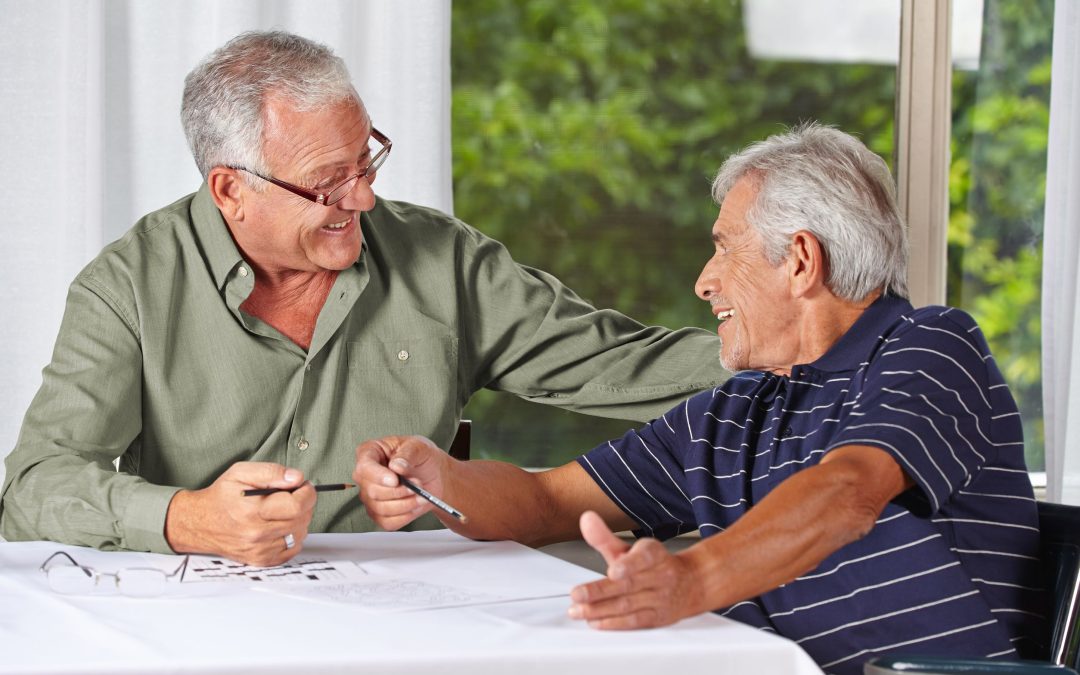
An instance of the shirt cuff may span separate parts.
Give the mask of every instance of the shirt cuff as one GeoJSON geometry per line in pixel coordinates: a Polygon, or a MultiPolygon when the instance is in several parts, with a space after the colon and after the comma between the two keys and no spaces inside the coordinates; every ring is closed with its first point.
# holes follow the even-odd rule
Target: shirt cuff
{"type": "Polygon", "coordinates": [[[130,550],[170,554],[174,554],[165,537],[164,529],[168,508],[174,495],[181,490],[176,487],[144,484],[137,487],[130,497],[122,520],[123,532],[123,547],[130,550]]]}

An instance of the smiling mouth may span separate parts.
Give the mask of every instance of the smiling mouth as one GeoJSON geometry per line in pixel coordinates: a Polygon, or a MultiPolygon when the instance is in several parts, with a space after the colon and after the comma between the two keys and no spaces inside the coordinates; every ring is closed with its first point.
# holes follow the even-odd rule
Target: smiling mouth
{"type": "Polygon", "coordinates": [[[339,223],[330,224],[324,226],[325,229],[334,230],[339,230],[345,228],[352,220],[352,216],[346,220],[339,223]]]}
{"type": "Polygon", "coordinates": [[[722,324],[735,316],[735,312],[732,308],[728,310],[722,311],[716,314],[716,317],[721,324],[722,324]]]}

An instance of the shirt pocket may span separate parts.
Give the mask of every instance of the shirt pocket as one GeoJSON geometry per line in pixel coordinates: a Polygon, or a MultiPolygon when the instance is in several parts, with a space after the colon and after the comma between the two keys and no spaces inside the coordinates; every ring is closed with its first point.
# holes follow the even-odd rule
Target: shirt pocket
{"type": "Polygon", "coordinates": [[[362,410],[357,411],[370,435],[399,434],[422,434],[437,442],[449,443],[456,431],[463,404],[459,396],[457,338],[445,335],[413,335],[405,337],[373,337],[361,342],[348,342],[349,377],[345,386],[364,392],[362,410]]]}
{"type": "Polygon", "coordinates": [[[407,373],[417,369],[426,369],[438,371],[446,371],[448,366],[456,365],[457,347],[457,338],[440,336],[414,337],[402,338],[378,338],[365,341],[348,343],[348,354],[350,370],[356,372],[376,370],[391,373],[400,372],[407,373]]]}

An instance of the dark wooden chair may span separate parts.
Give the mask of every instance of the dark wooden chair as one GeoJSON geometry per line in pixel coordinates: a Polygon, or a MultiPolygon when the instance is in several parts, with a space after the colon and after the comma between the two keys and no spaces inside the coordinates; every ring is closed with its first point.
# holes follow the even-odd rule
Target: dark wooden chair
{"type": "Polygon", "coordinates": [[[1080,507],[1039,501],[1038,506],[1046,589],[1050,591],[1053,602],[1048,642],[1034,660],[1006,661],[937,658],[902,655],[890,655],[872,659],[864,664],[864,675],[895,675],[899,674],[936,675],[964,674],[969,675],[1045,675],[1067,673],[1075,675],[1080,664],[1080,552],[1080,507]]]}
{"type": "Polygon", "coordinates": [[[457,459],[462,460],[467,460],[470,458],[471,442],[471,420],[461,420],[456,434],[448,450],[448,454],[457,459]]]}

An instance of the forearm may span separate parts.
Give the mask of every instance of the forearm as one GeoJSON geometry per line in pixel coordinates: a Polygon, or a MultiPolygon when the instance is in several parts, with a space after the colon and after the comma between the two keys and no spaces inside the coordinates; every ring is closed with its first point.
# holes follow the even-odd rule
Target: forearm
{"type": "Polygon", "coordinates": [[[503,462],[456,460],[433,444],[429,439],[418,436],[390,436],[363,442],[357,447],[357,462],[352,476],[360,487],[360,497],[375,523],[389,530],[397,530],[430,511],[447,527],[465,536],[483,540],[514,540],[531,546],[578,538],[578,520],[584,510],[594,510],[612,527],[623,530],[634,522],[614,504],[576,461],[547,471],[533,473],[503,462]],[[403,476],[454,507],[466,516],[460,520],[440,509],[399,483],[403,476]]]}
{"type": "Polygon", "coordinates": [[[510,464],[494,461],[475,460],[466,462],[455,462],[444,475],[444,500],[454,506],[467,516],[469,522],[463,523],[439,510],[434,510],[439,519],[450,528],[468,537],[481,540],[512,540],[532,546],[571,539],[578,537],[576,518],[552,493],[556,482],[550,474],[557,472],[565,473],[565,467],[546,472],[529,472],[510,464]]]}
{"type": "Polygon", "coordinates": [[[891,459],[880,450],[867,448],[885,459],[886,471],[870,471],[860,462],[836,461],[822,464],[800,472],[782,483],[727,530],[703,541],[682,553],[701,582],[700,605],[694,613],[726,606],[759,595],[791,581],[815,568],[826,558],[844,546],[866,535],[887,503],[911,484],[891,459]]]}
{"type": "Polygon", "coordinates": [[[16,450],[8,464],[8,472],[0,514],[0,533],[9,540],[49,540],[104,549],[124,549],[170,553],[163,535],[165,512],[175,488],[152,485],[137,477],[117,472],[110,467],[103,468],[91,462],[55,456],[26,467],[16,450]]]}

